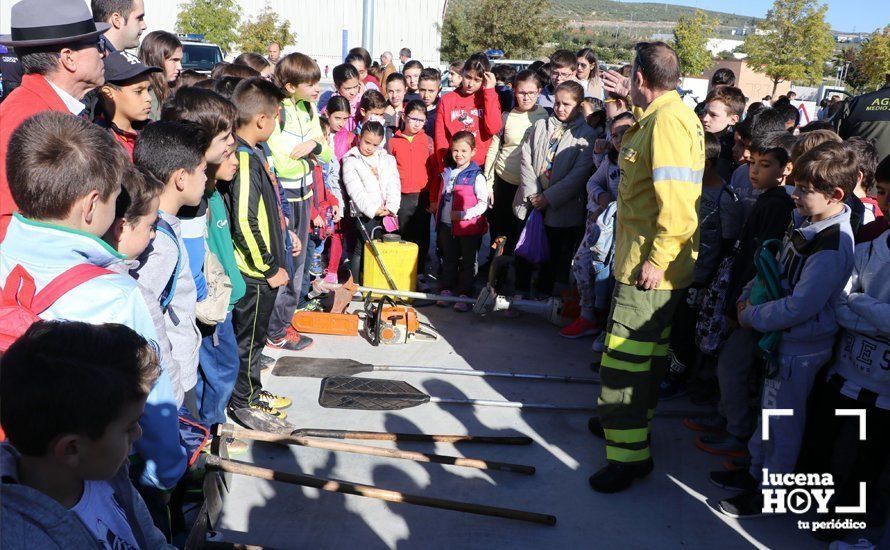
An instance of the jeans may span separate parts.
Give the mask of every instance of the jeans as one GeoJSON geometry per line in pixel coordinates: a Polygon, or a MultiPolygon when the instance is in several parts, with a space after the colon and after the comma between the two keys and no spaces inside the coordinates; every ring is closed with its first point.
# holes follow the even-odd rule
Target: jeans
{"type": "Polygon", "coordinates": [[[207,426],[226,422],[225,409],[231,396],[239,370],[239,361],[238,346],[230,311],[225,321],[216,325],[214,333],[203,338],[199,351],[199,376],[195,389],[198,411],[198,419],[207,426]]]}

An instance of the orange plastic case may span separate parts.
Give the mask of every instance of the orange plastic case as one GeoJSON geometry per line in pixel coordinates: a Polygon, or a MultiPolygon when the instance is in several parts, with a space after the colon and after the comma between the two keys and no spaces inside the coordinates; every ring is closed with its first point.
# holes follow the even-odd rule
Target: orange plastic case
{"type": "Polygon", "coordinates": [[[359,319],[357,315],[351,314],[345,314],[310,311],[297,311],[292,320],[292,325],[297,331],[302,333],[353,336],[357,336],[359,328],[359,319]]]}

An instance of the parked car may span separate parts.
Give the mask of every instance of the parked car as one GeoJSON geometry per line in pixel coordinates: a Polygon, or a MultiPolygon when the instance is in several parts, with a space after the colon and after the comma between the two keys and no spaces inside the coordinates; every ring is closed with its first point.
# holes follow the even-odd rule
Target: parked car
{"type": "Polygon", "coordinates": [[[191,69],[209,75],[214,65],[223,61],[223,52],[219,46],[205,41],[204,35],[196,34],[180,34],[178,36],[183,46],[182,66],[183,70],[191,69]]]}

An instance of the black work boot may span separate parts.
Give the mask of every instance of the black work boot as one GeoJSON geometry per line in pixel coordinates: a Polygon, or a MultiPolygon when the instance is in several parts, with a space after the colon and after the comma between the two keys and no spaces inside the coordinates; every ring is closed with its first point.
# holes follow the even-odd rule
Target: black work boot
{"type": "Polygon", "coordinates": [[[629,463],[609,462],[605,467],[601,469],[589,478],[589,484],[595,491],[603,493],[615,493],[620,492],[628,488],[632,483],[634,479],[646,477],[652,471],[654,464],[651,458],[641,462],[629,463]]]}

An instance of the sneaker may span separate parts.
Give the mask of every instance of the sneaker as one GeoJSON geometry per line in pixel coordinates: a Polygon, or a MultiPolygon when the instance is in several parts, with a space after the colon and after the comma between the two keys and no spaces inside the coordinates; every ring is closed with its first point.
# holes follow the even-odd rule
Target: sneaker
{"type": "Polygon", "coordinates": [[[230,457],[244,454],[248,449],[248,445],[245,441],[238,439],[230,438],[226,438],[226,448],[227,452],[230,457]]]}
{"type": "MultiPolygon", "coordinates": [[[[453,309],[458,312],[467,312],[471,310],[470,304],[466,303],[459,302],[454,304],[453,309]]],[[[468,298],[468,295],[461,294],[460,297],[463,298],[468,298]]]]}
{"type": "Polygon", "coordinates": [[[588,428],[591,433],[601,439],[605,439],[604,429],[601,424],[599,417],[591,417],[588,422],[588,428]]]}
{"type": "Polygon", "coordinates": [[[592,347],[592,352],[600,354],[604,353],[605,347],[606,332],[601,332],[597,339],[593,342],[592,347]]]}
{"type": "MultiPolygon", "coordinates": [[[[513,309],[507,309],[504,313],[505,317],[510,318],[517,318],[521,315],[520,311],[513,309]]],[[[520,294],[516,294],[512,296],[512,301],[523,300],[524,296],[520,294]]]]}
{"type": "Polygon", "coordinates": [[[303,351],[312,345],[313,341],[310,337],[299,334],[296,330],[289,326],[286,331],[285,337],[277,341],[266,340],[266,347],[272,350],[299,351],[303,351]]]}
{"type": "Polygon", "coordinates": [[[726,434],[707,434],[697,437],[694,444],[700,449],[711,454],[726,456],[744,456],[748,454],[747,446],[746,442],[728,433],[726,434]]]}
{"type": "Polygon", "coordinates": [[[309,300],[301,306],[297,308],[297,311],[307,311],[311,312],[316,311],[322,311],[323,309],[320,299],[314,298],[309,300]]]}
{"type": "Polygon", "coordinates": [[[258,400],[266,404],[271,408],[276,409],[283,409],[292,405],[292,399],[285,397],[276,395],[266,390],[261,390],[258,396],[258,400]]]}
{"type": "Polygon", "coordinates": [[[263,401],[256,400],[248,404],[248,407],[257,411],[268,414],[272,416],[281,420],[284,420],[287,416],[285,412],[273,408],[263,401]]]}
{"type": "Polygon", "coordinates": [[[763,511],[763,493],[758,491],[743,494],[727,499],[720,501],[717,508],[723,514],[736,519],[743,519],[761,517],[765,515],[763,511]]]}
{"type": "Polygon", "coordinates": [[[603,493],[614,493],[622,491],[628,488],[632,483],[634,479],[646,477],[652,470],[654,465],[650,458],[645,461],[637,463],[628,463],[610,462],[603,468],[589,478],[589,484],[595,491],[603,493]]]}
{"type": "Polygon", "coordinates": [[[841,540],[836,540],[829,545],[829,550],[872,550],[876,548],[876,546],[868,540],[861,537],[856,543],[848,543],[841,540]]]}
{"type": "Polygon", "coordinates": [[[726,426],[726,422],[725,418],[716,414],[697,417],[688,417],[684,418],[683,423],[684,426],[691,430],[699,432],[723,432],[726,426]]]}
{"type": "Polygon", "coordinates": [[[659,400],[667,401],[673,399],[684,396],[688,393],[686,383],[680,380],[676,377],[668,374],[662,381],[659,387],[659,400]]]}
{"type": "Polygon", "coordinates": [[[260,360],[260,367],[261,373],[265,372],[272,368],[276,363],[278,359],[271,357],[267,355],[261,355],[260,360]]]}
{"type": "MultiPolygon", "coordinates": [[[[438,300],[437,302],[436,300],[436,306],[441,307],[448,307],[450,303],[450,302],[442,300],[438,300]]],[[[442,296],[453,296],[453,293],[449,290],[443,290],[438,293],[442,296]]]]}
{"type": "Polygon", "coordinates": [[[748,470],[739,469],[730,471],[717,471],[711,472],[709,476],[711,483],[723,489],[744,492],[751,492],[759,489],[759,484],[757,480],[751,476],[748,470]]]}
{"type": "Polygon", "coordinates": [[[751,460],[750,456],[742,456],[740,457],[732,457],[725,460],[723,465],[726,470],[736,470],[743,469],[748,470],[751,464],[751,460]]]}
{"type": "Polygon", "coordinates": [[[559,335],[565,338],[572,339],[576,339],[585,337],[598,335],[603,329],[596,323],[581,317],[579,317],[570,324],[559,331],[559,335]]]}

